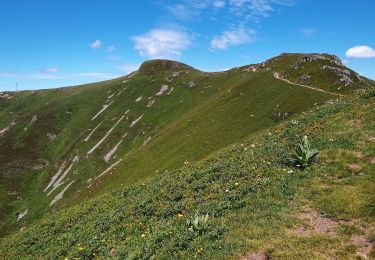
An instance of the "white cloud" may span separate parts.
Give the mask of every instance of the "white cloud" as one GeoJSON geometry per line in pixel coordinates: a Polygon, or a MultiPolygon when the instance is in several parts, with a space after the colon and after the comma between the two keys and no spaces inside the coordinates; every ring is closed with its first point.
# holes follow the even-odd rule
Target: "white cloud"
{"type": "Polygon", "coordinates": [[[186,32],[170,29],[166,29],[161,28],[157,29],[153,29],[147,33],[143,35],[134,37],[132,39],[135,44],[134,48],[139,51],[140,56],[147,56],[151,58],[168,58],[177,57],[181,55],[181,51],[187,49],[191,44],[191,38],[186,32]]]}
{"type": "Polygon", "coordinates": [[[226,31],[225,31],[219,36],[214,36],[211,41],[211,47],[214,49],[218,49],[222,50],[227,49],[231,46],[236,45],[238,45],[250,42],[254,40],[256,31],[251,29],[237,28],[239,29],[234,29],[226,31]]]}
{"type": "Polygon", "coordinates": [[[107,51],[109,52],[113,52],[116,48],[114,45],[110,45],[112,46],[107,47],[107,51]]]}
{"type": "Polygon", "coordinates": [[[226,4],[225,1],[214,1],[213,4],[214,7],[217,8],[224,8],[226,4]]]}
{"type": "Polygon", "coordinates": [[[91,48],[96,49],[101,48],[102,44],[103,43],[99,40],[97,40],[92,43],[90,45],[91,48]]]}
{"type": "Polygon", "coordinates": [[[347,50],[346,55],[347,57],[352,58],[375,58],[375,49],[372,48],[368,46],[356,46],[347,50]]]}

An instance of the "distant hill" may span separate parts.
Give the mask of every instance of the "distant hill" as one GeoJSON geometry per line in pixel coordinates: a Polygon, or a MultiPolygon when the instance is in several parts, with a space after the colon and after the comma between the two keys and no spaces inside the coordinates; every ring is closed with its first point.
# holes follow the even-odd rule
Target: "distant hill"
{"type": "MultiPolygon", "coordinates": [[[[163,180],[169,176],[171,171],[193,164],[220,150],[244,139],[249,138],[308,112],[312,113],[323,104],[349,99],[359,91],[367,89],[374,83],[345,67],[337,57],[326,54],[283,54],[265,62],[232,69],[224,72],[206,73],[176,61],[158,60],[144,62],[138,71],[126,76],[108,81],[74,87],[35,91],[8,92],[0,94],[0,219],[0,234],[4,236],[22,228],[27,228],[40,218],[47,219],[53,211],[77,204],[82,206],[81,201],[123,186],[140,185],[145,182],[151,185],[150,180],[163,180]]],[[[61,254],[56,251],[50,256],[61,254]]]]}

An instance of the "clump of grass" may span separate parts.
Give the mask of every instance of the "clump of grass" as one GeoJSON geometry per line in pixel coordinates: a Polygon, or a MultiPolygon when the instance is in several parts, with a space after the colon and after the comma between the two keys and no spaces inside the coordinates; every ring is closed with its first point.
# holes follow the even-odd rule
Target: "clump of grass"
{"type": "Polygon", "coordinates": [[[190,217],[186,222],[189,231],[203,232],[207,230],[209,225],[209,214],[202,215],[197,211],[194,216],[190,217]]]}
{"type": "Polygon", "coordinates": [[[319,153],[320,152],[316,149],[311,148],[309,141],[307,136],[303,136],[301,143],[299,143],[296,149],[295,153],[292,158],[289,159],[292,165],[303,170],[314,162],[319,153]]]}

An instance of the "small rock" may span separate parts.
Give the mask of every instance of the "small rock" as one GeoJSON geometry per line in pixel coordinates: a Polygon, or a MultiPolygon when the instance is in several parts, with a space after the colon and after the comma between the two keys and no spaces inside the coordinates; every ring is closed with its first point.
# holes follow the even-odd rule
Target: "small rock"
{"type": "Polygon", "coordinates": [[[305,74],[301,76],[301,80],[306,81],[310,79],[311,78],[310,75],[306,74],[305,74]]]}
{"type": "Polygon", "coordinates": [[[57,137],[57,135],[52,133],[47,133],[47,136],[50,141],[52,141],[56,139],[57,137]]]}
{"type": "Polygon", "coordinates": [[[109,256],[114,257],[118,256],[117,255],[117,253],[115,249],[113,248],[112,248],[109,253],[109,256]]]}
{"type": "Polygon", "coordinates": [[[188,83],[188,87],[191,88],[195,87],[196,85],[197,84],[193,81],[191,81],[188,83]]]}

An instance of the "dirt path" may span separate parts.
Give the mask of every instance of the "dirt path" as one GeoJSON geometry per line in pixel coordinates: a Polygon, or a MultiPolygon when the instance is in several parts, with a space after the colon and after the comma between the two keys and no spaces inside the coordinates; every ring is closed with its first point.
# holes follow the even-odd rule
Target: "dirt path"
{"type": "Polygon", "coordinates": [[[344,95],[332,92],[327,91],[317,88],[309,86],[296,83],[290,81],[290,80],[283,78],[276,72],[274,72],[273,75],[275,79],[281,80],[289,84],[306,88],[316,91],[320,92],[337,96],[343,97],[344,95]]]}

